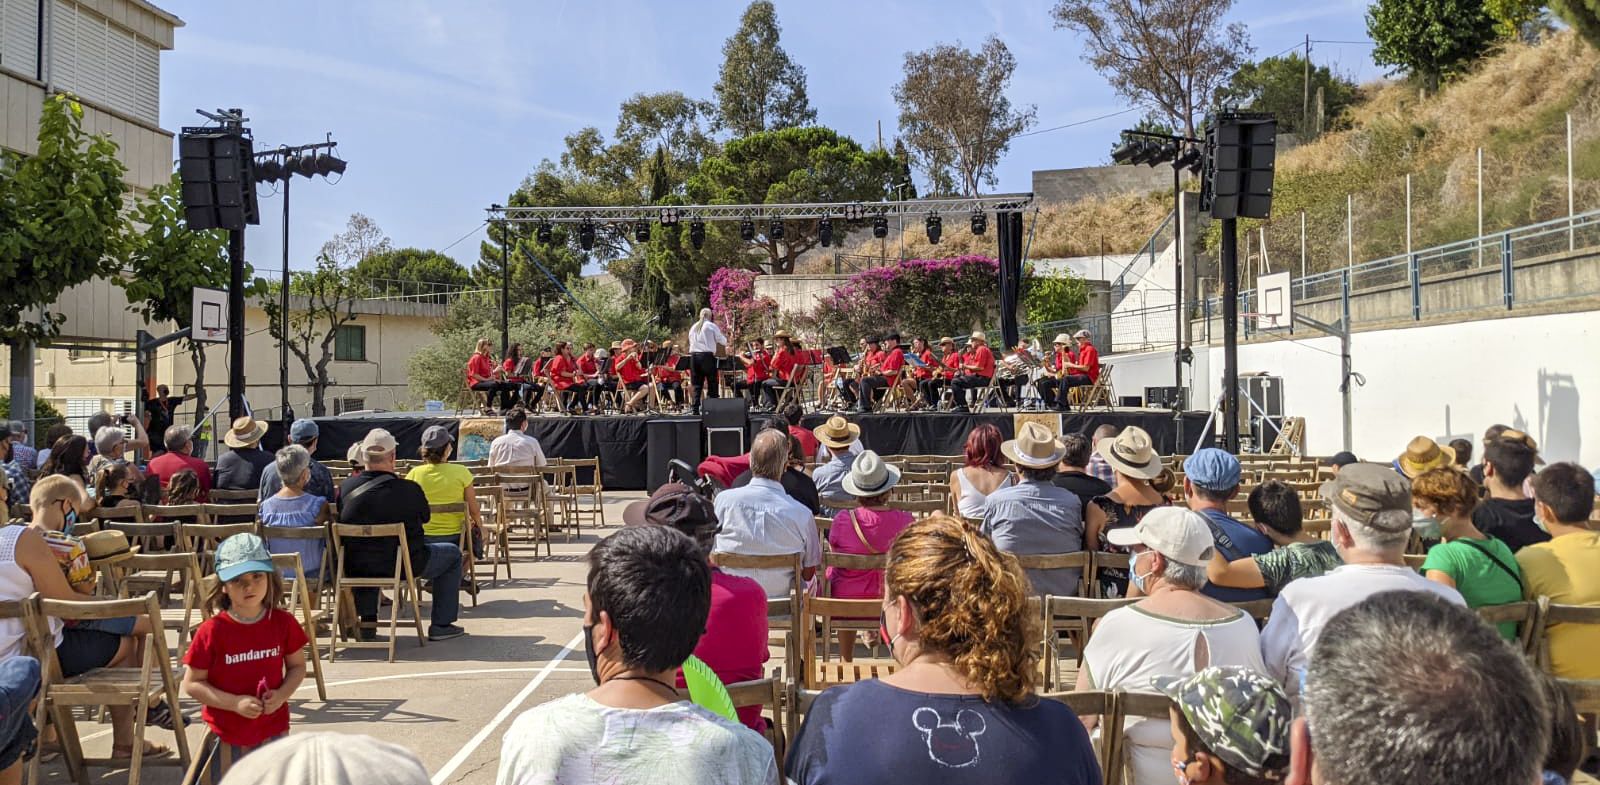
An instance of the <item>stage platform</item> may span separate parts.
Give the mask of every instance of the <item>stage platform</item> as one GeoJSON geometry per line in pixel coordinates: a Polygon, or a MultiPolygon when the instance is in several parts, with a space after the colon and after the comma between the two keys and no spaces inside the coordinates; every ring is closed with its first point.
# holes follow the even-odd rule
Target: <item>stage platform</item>
{"type": "MultiPolygon", "coordinates": [[[[699,417],[662,415],[614,415],[606,416],[541,416],[530,419],[529,432],[537,438],[548,458],[600,458],[604,485],[609,489],[628,490],[653,488],[660,482],[666,460],[677,457],[696,465],[704,456],[704,432],[699,417]]],[[[1155,448],[1163,454],[1186,451],[1198,437],[1208,418],[1208,412],[1184,412],[1181,418],[1184,447],[1179,446],[1179,421],[1169,410],[1120,408],[1067,414],[1005,410],[980,414],[954,413],[889,413],[846,416],[861,427],[864,445],[883,454],[959,455],[969,430],[982,422],[996,426],[1004,438],[1012,438],[1019,420],[1060,417],[1060,432],[1089,434],[1100,425],[1138,426],[1150,433],[1155,448]]],[[[344,460],[349,446],[374,428],[386,428],[398,440],[400,458],[416,458],[422,431],[433,424],[446,427],[456,439],[460,458],[470,460],[485,457],[489,441],[503,431],[503,418],[466,414],[427,412],[386,412],[315,418],[321,430],[315,457],[324,460],[344,460]]],[[[752,411],[746,440],[769,419],[771,415],[752,411]]],[[[801,424],[811,429],[823,423],[833,412],[807,414],[801,424]]]]}

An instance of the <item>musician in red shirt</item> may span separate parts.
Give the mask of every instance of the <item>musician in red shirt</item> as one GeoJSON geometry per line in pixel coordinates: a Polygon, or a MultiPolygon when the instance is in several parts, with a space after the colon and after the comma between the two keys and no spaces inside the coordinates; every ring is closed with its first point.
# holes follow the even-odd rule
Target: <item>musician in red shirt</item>
{"type": "Polygon", "coordinates": [[[844,400],[849,407],[862,411],[860,400],[861,381],[878,373],[878,368],[885,356],[881,348],[881,339],[875,335],[861,339],[861,354],[858,360],[856,378],[847,378],[841,390],[844,400]]]}
{"type": "Polygon", "coordinates": [[[501,379],[503,372],[497,368],[490,353],[490,340],[482,337],[477,343],[475,351],[467,363],[466,372],[466,384],[470,389],[487,393],[486,397],[492,407],[496,394],[500,397],[502,409],[509,410],[514,404],[514,396],[517,390],[517,386],[501,379]]]}
{"type": "Polygon", "coordinates": [[[860,385],[861,393],[857,413],[868,413],[888,386],[897,382],[905,363],[905,353],[900,344],[901,338],[897,332],[889,332],[879,352],[879,359],[875,365],[878,372],[862,379],[860,385]]]}
{"type": "Polygon", "coordinates": [[[682,379],[683,373],[675,369],[680,356],[676,350],[671,340],[663,342],[662,348],[669,351],[667,360],[664,364],[653,366],[652,371],[656,378],[658,394],[662,398],[670,398],[675,405],[681,406],[684,400],[684,391],[682,379]]]}
{"type": "MultiPolygon", "coordinates": [[[[1082,329],[1072,335],[1076,342],[1075,360],[1067,364],[1068,374],[1061,380],[1065,388],[1078,386],[1091,385],[1097,382],[1101,371],[1097,348],[1093,346],[1089,331],[1082,329]]],[[[1067,399],[1067,394],[1064,388],[1060,396],[1064,405],[1067,399]]]]}
{"type": "Polygon", "coordinates": [[[586,404],[587,390],[583,382],[583,377],[578,369],[577,362],[573,355],[571,345],[564,341],[558,341],[555,345],[555,355],[546,366],[546,375],[550,378],[552,387],[558,392],[558,403],[562,405],[563,410],[569,413],[575,409],[581,412],[586,404]]]}
{"type": "Polygon", "coordinates": [[[772,377],[762,384],[762,395],[768,406],[776,409],[781,390],[789,386],[795,379],[795,369],[798,364],[798,351],[792,341],[790,332],[779,330],[773,336],[776,342],[776,348],[771,353],[770,369],[772,377]]]}
{"type": "Polygon", "coordinates": [[[752,341],[748,344],[747,351],[735,356],[745,369],[745,379],[734,382],[733,389],[736,396],[749,400],[758,398],[763,383],[770,379],[770,355],[761,341],[752,341]]]}
{"type": "Polygon", "coordinates": [[[935,360],[932,351],[927,351],[922,355],[924,360],[929,366],[924,377],[919,370],[918,386],[927,408],[931,410],[938,408],[940,392],[960,370],[961,357],[952,338],[943,336],[939,342],[942,358],[935,360]]]}
{"type": "Polygon", "coordinates": [[[961,373],[951,380],[950,385],[956,396],[956,404],[953,410],[959,412],[969,412],[969,405],[978,402],[969,402],[969,391],[981,390],[989,385],[995,370],[995,360],[992,352],[987,345],[986,335],[981,331],[974,331],[969,338],[967,350],[962,356],[961,373]]]}
{"type": "Polygon", "coordinates": [[[1057,335],[1053,341],[1054,352],[1046,361],[1046,369],[1050,373],[1040,378],[1035,384],[1045,403],[1058,411],[1069,410],[1068,392],[1073,385],[1069,383],[1068,379],[1071,373],[1071,365],[1078,360],[1071,349],[1072,343],[1071,338],[1064,333],[1057,335]]]}

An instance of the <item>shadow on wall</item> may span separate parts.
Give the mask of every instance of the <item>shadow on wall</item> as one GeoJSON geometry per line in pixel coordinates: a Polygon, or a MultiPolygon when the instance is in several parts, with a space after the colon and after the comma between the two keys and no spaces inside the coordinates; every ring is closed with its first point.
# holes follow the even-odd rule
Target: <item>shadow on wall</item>
{"type": "Polygon", "coordinates": [[[1570,374],[1558,373],[1540,369],[1539,374],[1539,409],[1538,413],[1541,455],[1549,462],[1580,460],[1582,442],[1580,408],[1581,395],[1570,374]]]}

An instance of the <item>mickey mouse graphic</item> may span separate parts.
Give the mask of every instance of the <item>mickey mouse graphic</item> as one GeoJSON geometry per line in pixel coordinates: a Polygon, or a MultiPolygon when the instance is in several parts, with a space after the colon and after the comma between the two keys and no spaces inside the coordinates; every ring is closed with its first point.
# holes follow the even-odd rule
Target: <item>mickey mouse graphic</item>
{"type": "Polygon", "coordinates": [[[977,739],[986,729],[986,721],[982,715],[971,709],[960,709],[952,722],[946,722],[938,710],[928,707],[919,707],[913,714],[913,726],[923,733],[930,758],[943,766],[950,768],[963,768],[975,765],[980,761],[980,750],[977,739]]]}

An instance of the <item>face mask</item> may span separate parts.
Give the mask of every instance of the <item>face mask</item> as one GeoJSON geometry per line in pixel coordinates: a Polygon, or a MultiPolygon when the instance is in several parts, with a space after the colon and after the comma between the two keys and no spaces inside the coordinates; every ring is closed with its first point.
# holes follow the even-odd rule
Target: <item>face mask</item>
{"type": "Polygon", "coordinates": [[[886,619],[886,609],[880,609],[880,627],[879,631],[880,639],[884,640],[889,648],[892,660],[894,658],[894,645],[897,639],[888,633],[886,619]]]}
{"type": "Polygon", "coordinates": [[[597,665],[597,654],[594,647],[593,636],[593,631],[594,625],[583,625],[582,630],[584,639],[585,655],[591,675],[596,684],[600,684],[597,665]]]}
{"type": "Polygon", "coordinates": [[[1424,515],[1420,510],[1413,509],[1413,529],[1419,538],[1426,540],[1435,540],[1441,538],[1441,524],[1437,517],[1424,515]]]}
{"type": "Polygon", "coordinates": [[[1153,568],[1148,574],[1142,574],[1137,571],[1136,556],[1134,562],[1130,564],[1130,581],[1135,588],[1143,594],[1146,590],[1146,581],[1155,574],[1153,568]]]}

